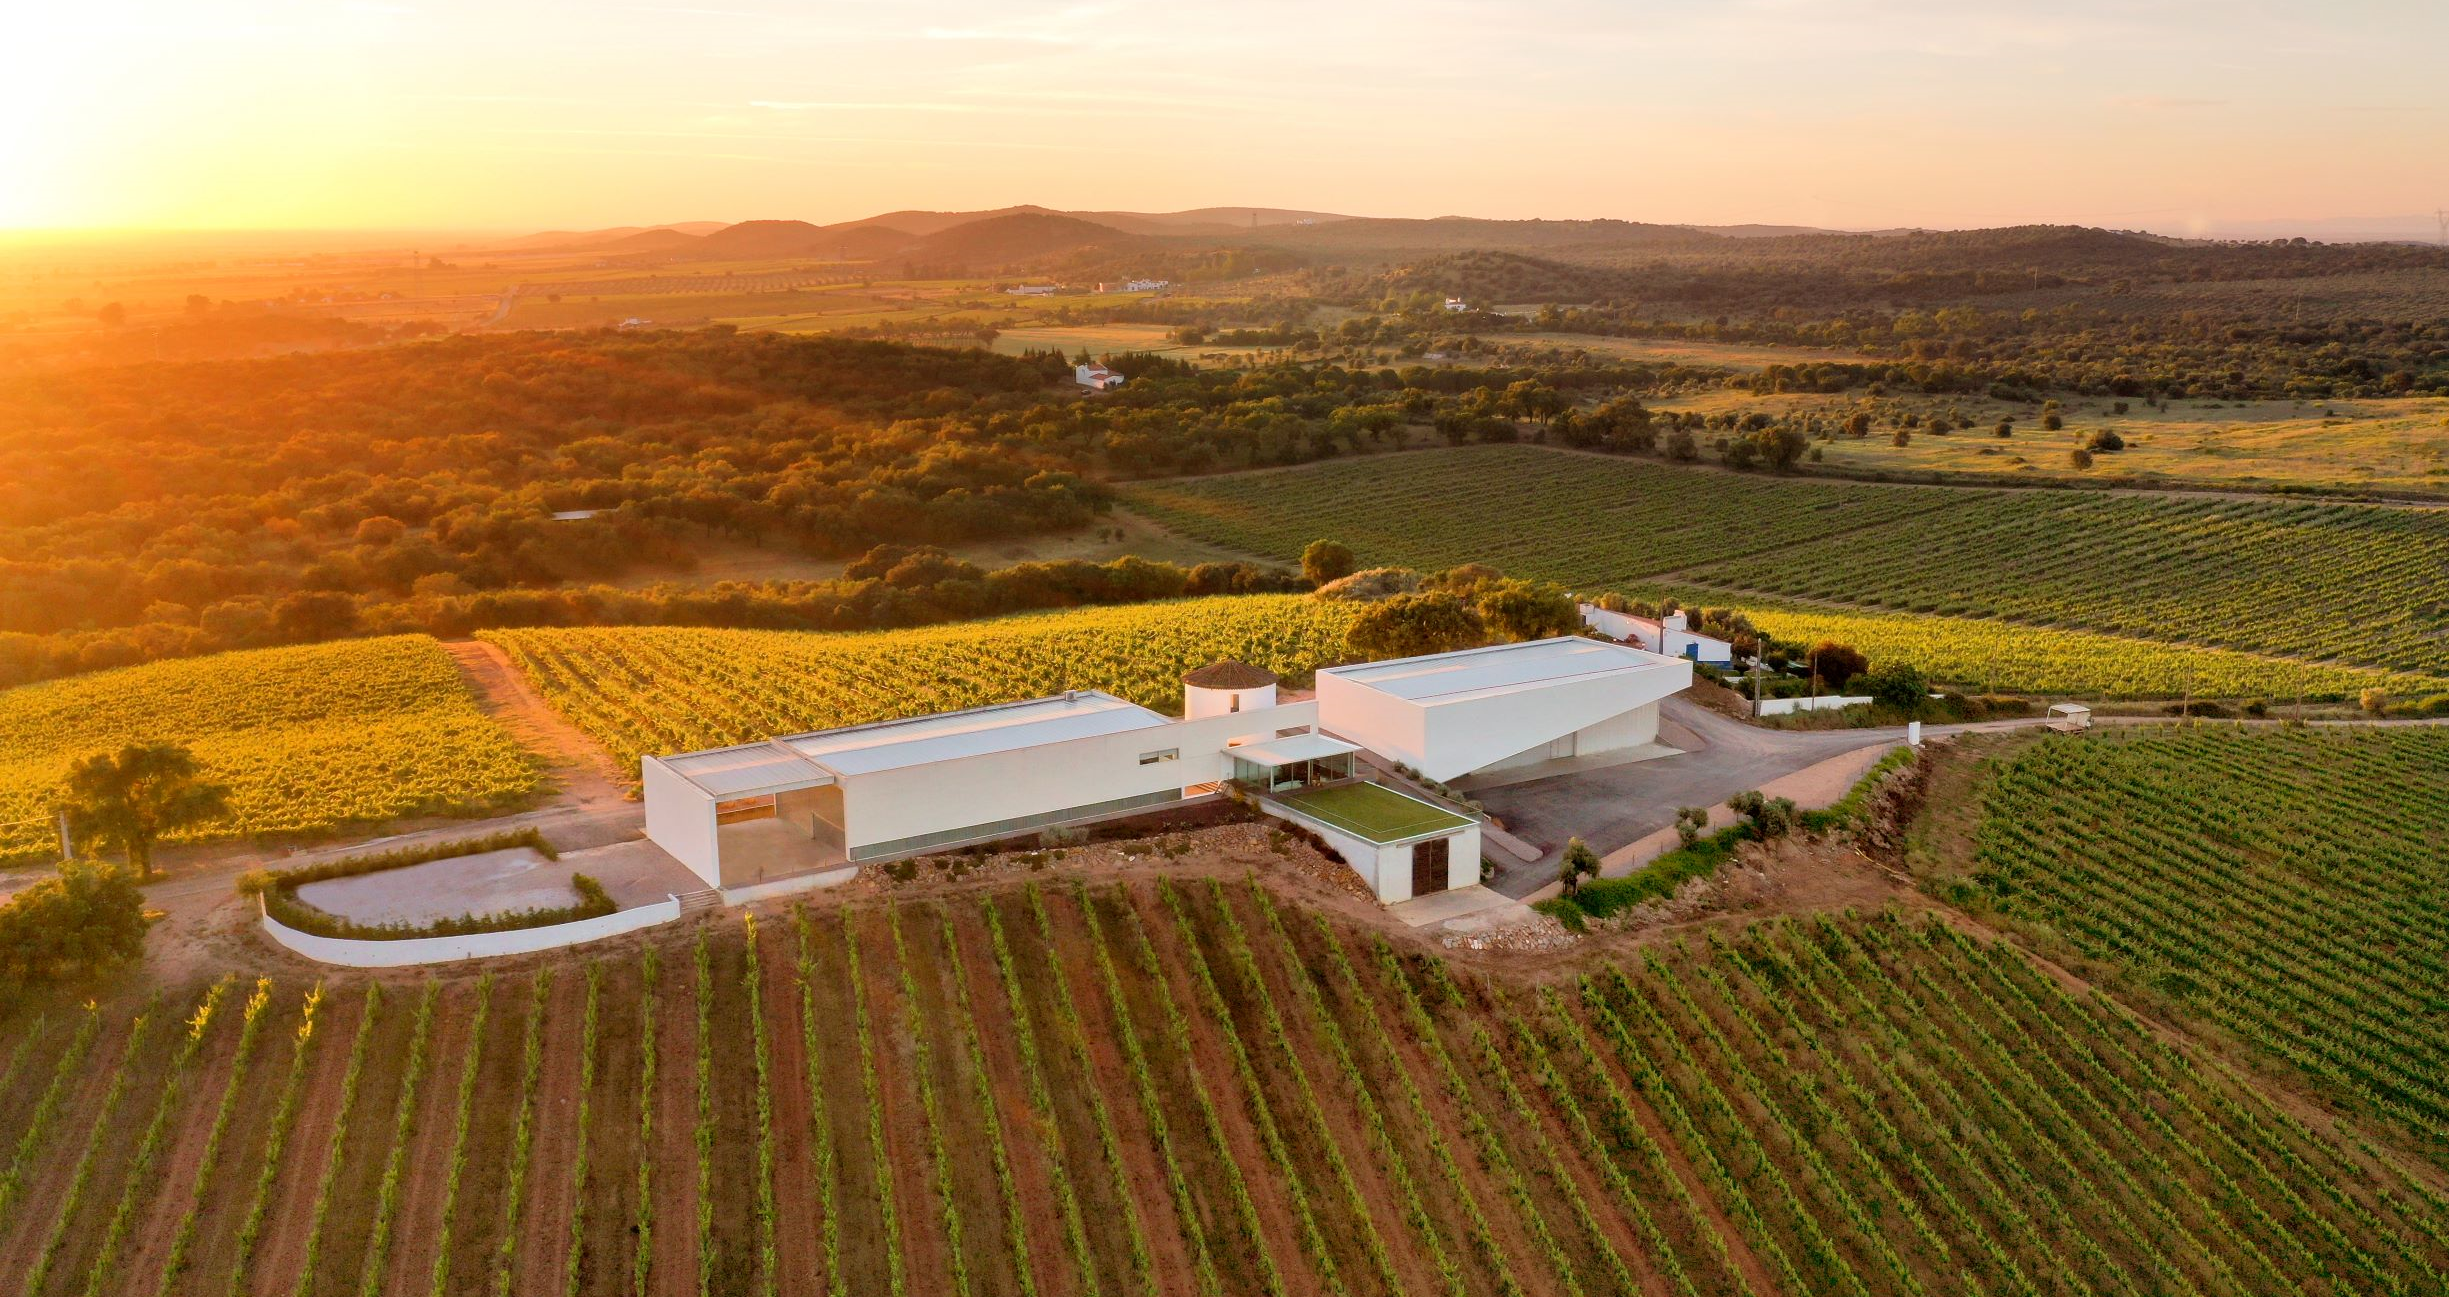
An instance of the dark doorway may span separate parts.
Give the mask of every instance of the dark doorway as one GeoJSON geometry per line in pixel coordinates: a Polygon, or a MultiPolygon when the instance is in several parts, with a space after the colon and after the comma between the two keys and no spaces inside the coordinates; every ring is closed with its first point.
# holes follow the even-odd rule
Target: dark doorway
{"type": "Polygon", "coordinates": [[[1438,838],[1415,843],[1412,848],[1412,893],[1415,897],[1446,890],[1449,864],[1450,838],[1438,838]]]}

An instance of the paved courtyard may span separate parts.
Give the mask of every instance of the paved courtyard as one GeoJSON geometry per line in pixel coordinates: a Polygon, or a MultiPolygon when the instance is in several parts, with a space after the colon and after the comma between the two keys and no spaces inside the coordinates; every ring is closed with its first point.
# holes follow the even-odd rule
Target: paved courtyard
{"type": "Polygon", "coordinates": [[[621,909],[633,908],[704,887],[697,877],[649,841],[637,840],[565,853],[555,862],[526,847],[449,858],[403,868],[306,884],[297,889],[301,899],[327,912],[362,923],[426,924],[452,917],[567,906],[577,899],[571,876],[583,872],[600,882],[621,909]]]}

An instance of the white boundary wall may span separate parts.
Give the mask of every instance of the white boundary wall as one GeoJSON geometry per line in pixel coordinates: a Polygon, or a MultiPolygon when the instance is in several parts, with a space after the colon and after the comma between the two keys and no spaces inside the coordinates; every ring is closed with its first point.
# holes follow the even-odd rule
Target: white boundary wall
{"type": "Polygon", "coordinates": [[[678,900],[673,898],[609,915],[543,927],[453,936],[391,940],[336,939],[302,932],[279,922],[267,913],[261,918],[264,931],[278,944],[305,957],[322,963],[361,968],[405,967],[530,953],[580,944],[640,930],[676,920],[681,914],[678,900]]]}
{"type": "Polygon", "coordinates": [[[1803,697],[1761,700],[1758,714],[1765,716],[1783,715],[1816,710],[1838,710],[1846,707],[1869,704],[1876,700],[1869,696],[1852,696],[1822,695],[1817,698],[1803,697]]]}

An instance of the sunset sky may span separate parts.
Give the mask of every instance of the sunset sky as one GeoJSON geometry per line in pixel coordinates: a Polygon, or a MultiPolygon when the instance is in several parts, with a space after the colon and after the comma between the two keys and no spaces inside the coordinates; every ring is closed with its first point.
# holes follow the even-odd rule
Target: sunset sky
{"type": "Polygon", "coordinates": [[[1732,0],[1589,0],[1512,4],[1420,0],[1091,3],[829,3],[824,0],[598,0],[79,0],[18,8],[0,52],[0,227],[543,229],[785,216],[827,223],[900,207],[971,208],[1030,202],[1075,209],[1264,204],[1382,215],[1607,216],[1656,221],[1961,226],[2050,221],[2189,231],[2283,218],[2422,217],[2449,203],[2449,2],[2414,0],[2275,4],[2212,0],[1732,0]]]}

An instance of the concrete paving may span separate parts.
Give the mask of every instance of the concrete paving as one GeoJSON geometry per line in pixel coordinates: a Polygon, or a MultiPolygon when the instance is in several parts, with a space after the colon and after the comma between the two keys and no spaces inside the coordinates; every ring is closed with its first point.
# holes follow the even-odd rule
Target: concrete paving
{"type": "Polygon", "coordinates": [[[620,908],[630,909],[704,886],[696,877],[651,842],[638,840],[568,853],[555,862],[526,847],[454,857],[403,868],[306,884],[297,889],[301,899],[329,913],[363,923],[427,924],[447,918],[566,906],[577,900],[571,877],[581,872],[597,879],[620,908]]]}
{"type": "Polygon", "coordinates": [[[1389,915],[1414,928],[1442,925],[1500,910],[1509,911],[1523,909],[1519,903],[1484,886],[1470,886],[1433,893],[1392,904],[1388,908],[1389,915]]]}
{"type": "MultiPolygon", "coordinates": [[[[1578,835],[1605,859],[1672,827],[1677,809],[1688,805],[1709,807],[1722,818],[1725,799],[1747,789],[1762,789],[1847,754],[1861,755],[1853,777],[1906,736],[1904,727],[1792,732],[1751,726],[1679,697],[1664,700],[1658,742],[1682,750],[1679,755],[1485,790],[1473,795],[1513,833],[1543,851],[1538,861],[1521,861],[1489,855],[1498,871],[1488,886],[1510,897],[1530,897],[1555,881],[1555,865],[1569,839],[1578,835]]],[[[2036,719],[1966,725],[1925,725],[1924,736],[2038,725],[2036,719]]],[[[1825,778],[1838,778],[1843,770],[1832,764],[1825,778]]],[[[1849,777],[1828,800],[1850,788],[1849,777]]],[[[1796,795],[1783,787],[1775,795],[1796,795]]]]}

